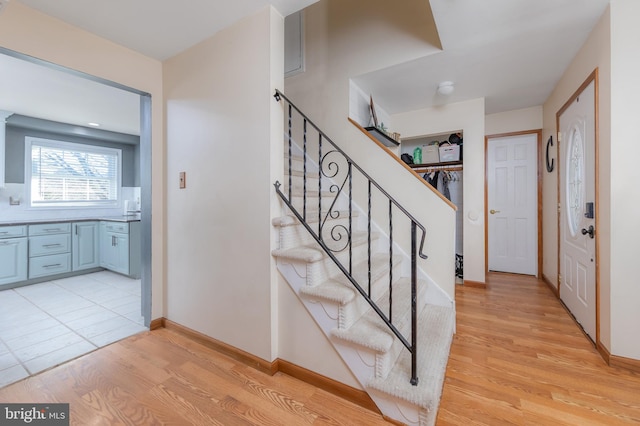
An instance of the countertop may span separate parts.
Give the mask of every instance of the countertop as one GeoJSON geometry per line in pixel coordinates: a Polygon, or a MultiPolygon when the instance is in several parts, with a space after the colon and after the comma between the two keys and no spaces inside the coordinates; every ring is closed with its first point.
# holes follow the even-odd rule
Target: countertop
{"type": "Polygon", "coordinates": [[[87,221],[105,221],[129,223],[130,222],[136,222],[140,221],[140,214],[130,214],[132,215],[109,216],[78,218],[71,218],[31,219],[22,220],[16,219],[5,221],[0,221],[0,226],[25,225],[35,224],[54,223],[84,222],[87,221]]]}

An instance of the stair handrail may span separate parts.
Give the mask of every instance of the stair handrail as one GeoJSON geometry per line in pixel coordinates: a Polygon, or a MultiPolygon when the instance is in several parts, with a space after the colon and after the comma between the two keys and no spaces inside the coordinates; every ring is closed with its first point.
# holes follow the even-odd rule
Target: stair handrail
{"type": "MultiPolygon", "coordinates": [[[[415,218],[341,149],[312,121],[277,88],[273,97],[279,102],[283,99],[288,103],[288,180],[288,197],[280,189],[282,185],[278,180],[274,184],[276,192],[300,222],[360,294],[411,354],[412,358],[412,367],[410,383],[414,386],[418,384],[417,365],[417,256],[423,259],[428,258],[424,251],[426,228],[415,218]],[[393,258],[392,209],[393,205],[411,221],[411,344],[392,322],[392,293],[391,289],[393,258]],[[389,318],[371,297],[371,190],[372,184],[389,202],[390,289],[389,318]],[[368,272],[369,285],[368,294],[352,275],[351,239],[352,233],[352,187],[353,167],[366,179],[368,187],[368,272]],[[318,192],[319,201],[318,210],[319,227],[317,235],[306,220],[307,194],[306,182],[307,174],[307,125],[311,125],[318,133],[319,153],[319,167],[318,174],[320,178],[318,192]],[[292,124],[292,112],[293,108],[303,119],[303,137],[304,141],[303,156],[304,160],[303,179],[303,213],[298,212],[292,202],[292,147],[293,143],[292,124]],[[331,249],[325,242],[322,236],[322,230],[327,218],[338,218],[340,214],[333,209],[349,178],[349,228],[339,225],[347,232],[348,240],[346,245],[340,250],[331,249]],[[330,153],[339,153],[348,164],[348,172],[342,185],[331,184],[331,192],[337,192],[336,197],[328,208],[323,223],[322,216],[321,193],[321,175],[330,178],[337,176],[338,170],[331,176],[323,171],[323,162],[330,153]],[[345,267],[333,252],[344,250],[349,246],[349,268],[345,267]],[[322,140],[329,142],[333,148],[322,156],[322,140]],[[420,245],[417,249],[417,229],[421,231],[420,245]]],[[[332,160],[328,168],[339,167],[332,160]]],[[[340,241],[342,234],[338,239],[333,235],[334,227],[332,233],[333,241],[340,241]]]]}

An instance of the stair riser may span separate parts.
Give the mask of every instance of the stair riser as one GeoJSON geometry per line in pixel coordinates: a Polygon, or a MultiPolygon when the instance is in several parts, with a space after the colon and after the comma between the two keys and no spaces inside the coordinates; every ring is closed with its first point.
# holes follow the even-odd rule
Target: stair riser
{"type": "MultiPolygon", "coordinates": [[[[313,244],[316,241],[302,224],[280,227],[280,249],[286,249],[301,246],[305,246],[313,244]]],[[[328,228],[338,225],[348,227],[348,218],[334,220],[332,219],[325,223],[325,227],[328,228]]],[[[314,232],[318,233],[317,212],[314,212],[313,218],[316,221],[308,224],[314,232]]],[[[307,220],[311,220],[309,212],[307,215],[307,220]]]]}
{"type": "MultiPolygon", "coordinates": [[[[370,305],[368,303],[362,296],[358,295],[352,302],[341,307],[340,317],[341,319],[338,328],[347,329],[354,323],[366,312],[371,309],[370,305]]],[[[377,279],[373,279],[371,287],[371,297],[374,301],[378,299],[387,291],[389,284],[389,279],[387,271],[386,269],[383,274],[379,275],[377,279]]],[[[368,285],[367,280],[363,280],[361,284],[364,291],[368,291],[368,285]]],[[[396,265],[393,270],[394,276],[398,276],[400,269],[400,265],[396,265]]]]}
{"type": "MultiPolygon", "coordinates": [[[[307,279],[308,285],[314,286],[334,277],[343,277],[342,272],[329,256],[325,255],[322,261],[309,263],[307,269],[307,279]]],[[[352,263],[352,274],[362,286],[367,286],[368,280],[366,265],[359,265],[360,262],[364,262],[367,258],[368,249],[366,243],[355,246],[352,251],[353,260],[352,263]]],[[[388,280],[387,263],[381,266],[386,269],[382,270],[375,265],[372,265],[372,279],[375,283],[379,276],[382,275],[388,280]]],[[[341,262],[345,269],[349,270],[349,264],[348,260],[349,256],[348,252],[335,254],[341,262]]],[[[400,265],[396,260],[394,264],[394,276],[399,276],[400,271],[395,269],[400,265]]]]}
{"type": "MultiPolygon", "coordinates": [[[[304,169],[304,162],[302,157],[291,157],[291,170],[298,172],[302,172],[304,169]]],[[[307,173],[313,173],[317,174],[317,166],[311,163],[310,160],[307,160],[306,169],[307,167],[307,173]]],[[[284,164],[284,169],[285,175],[288,175],[289,169],[289,158],[285,155],[284,164]]]]}
{"type": "MultiPolygon", "coordinates": [[[[331,194],[327,194],[327,196],[322,196],[321,201],[322,211],[327,212],[331,208],[334,210],[342,210],[346,203],[339,199],[336,202],[336,198],[331,194]],[[334,201],[336,205],[333,205],[334,201]]],[[[298,212],[302,213],[305,200],[301,194],[294,193],[291,198],[291,204],[295,207],[298,212]]],[[[307,211],[318,211],[318,197],[308,195],[306,201],[307,211]]],[[[288,192],[283,192],[287,198],[288,196],[288,192]]]]}
{"type": "MultiPolygon", "coordinates": [[[[317,174],[315,175],[311,175],[307,174],[306,187],[307,192],[312,191],[317,192],[319,189],[319,182],[317,174]]],[[[305,184],[302,176],[292,176],[292,187],[293,191],[298,191],[302,193],[305,184]]],[[[289,184],[288,177],[285,177],[283,183],[282,187],[286,190],[288,190],[289,184]]]]}
{"type": "MultiPolygon", "coordinates": [[[[380,358],[380,363],[375,371],[376,377],[386,378],[388,374],[401,352],[407,350],[400,340],[401,339],[395,338],[392,346],[385,356],[380,358]]],[[[411,309],[396,309],[400,312],[405,311],[405,315],[393,318],[393,324],[410,344],[412,339],[411,332],[411,309]]],[[[426,287],[423,285],[419,285],[417,289],[418,290],[417,299],[418,303],[417,304],[418,309],[424,305],[419,303],[424,299],[426,292],[426,287]]],[[[403,300],[403,304],[410,306],[410,298],[403,300]]]]}

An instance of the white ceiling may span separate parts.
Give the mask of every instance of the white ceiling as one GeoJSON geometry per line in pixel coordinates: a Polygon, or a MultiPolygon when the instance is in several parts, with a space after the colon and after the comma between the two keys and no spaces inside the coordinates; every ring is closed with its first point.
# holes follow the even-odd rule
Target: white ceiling
{"type": "Polygon", "coordinates": [[[16,0],[21,3],[131,49],[160,60],[165,60],[208,38],[220,30],[272,4],[284,17],[304,8],[318,0],[141,0],[16,0]]]}
{"type": "MultiPolygon", "coordinates": [[[[482,97],[486,98],[486,114],[540,105],[543,103],[609,3],[603,0],[430,0],[443,48],[442,52],[354,78],[357,84],[391,114],[482,97]],[[455,93],[446,97],[435,94],[438,83],[446,80],[455,82],[455,93]]],[[[132,49],[161,60],[168,58],[209,37],[221,29],[269,4],[270,0],[190,0],[181,3],[165,0],[14,0],[132,49]]],[[[138,135],[139,119],[139,99],[137,95],[0,54],[0,108],[22,114],[85,126],[92,121],[101,123],[103,129],[138,135]]],[[[271,0],[284,16],[305,7],[317,0],[271,0]]]]}
{"type": "Polygon", "coordinates": [[[488,114],[535,106],[543,104],[605,10],[610,0],[429,0],[443,48],[442,52],[354,78],[355,82],[367,93],[373,94],[375,100],[391,114],[484,97],[486,102],[485,111],[488,114]],[[456,89],[450,97],[436,94],[438,82],[453,81],[456,89]]]}
{"type": "Polygon", "coordinates": [[[6,55],[0,55],[0,109],[22,115],[88,127],[88,123],[92,122],[100,124],[100,129],[129,134],[138,135],[140,122],[140,98],[137,94],[105,85],[79,76],[6,55]]]}

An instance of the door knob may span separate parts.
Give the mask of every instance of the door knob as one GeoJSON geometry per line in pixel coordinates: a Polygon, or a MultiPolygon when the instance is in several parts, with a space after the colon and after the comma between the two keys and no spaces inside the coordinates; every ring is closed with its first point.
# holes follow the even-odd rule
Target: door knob
{"type": "Polygon", "coordinates": [[[490,212],[490,214],[494,214],[499,213],[501,212],[493,209],[491,209],[490,212]]]}
{"type": "Polygon", "coordinates": [[[588,234],[591,239],[593,239],[595,234],[595,229],[593,225],[590,225],[588,229],[584,229],[584,227],[581,231],[582,235],[586,235],[588,234]]]}

